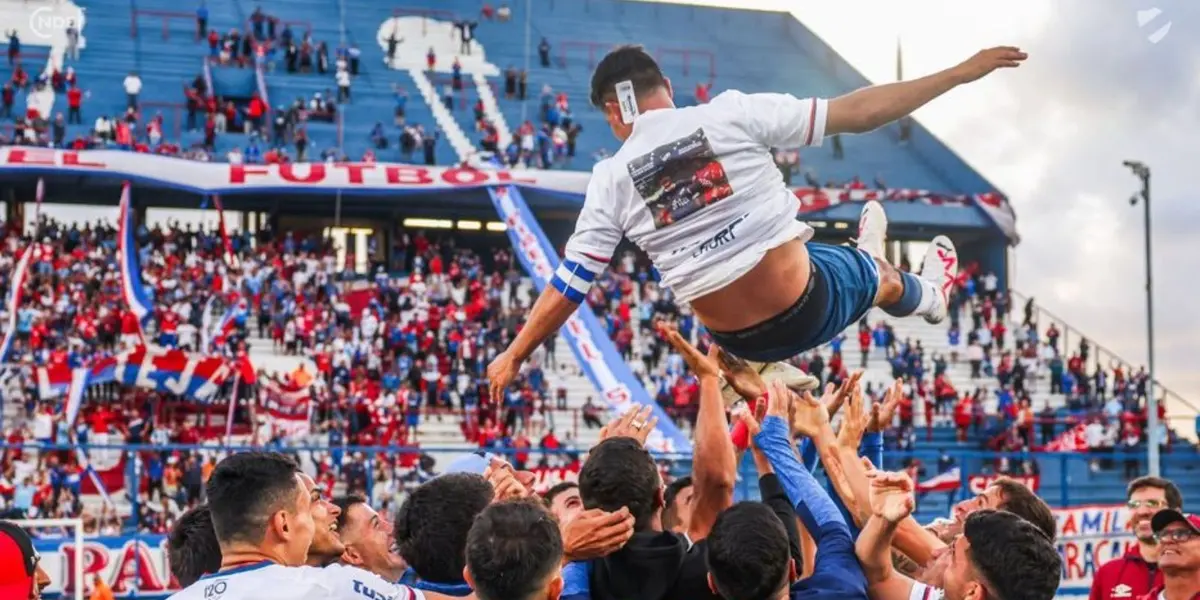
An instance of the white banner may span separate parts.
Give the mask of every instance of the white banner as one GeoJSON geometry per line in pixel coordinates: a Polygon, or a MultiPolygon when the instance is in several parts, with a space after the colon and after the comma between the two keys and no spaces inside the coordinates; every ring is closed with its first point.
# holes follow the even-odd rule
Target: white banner
{"type": "Polygon", "coordinates": [[[62,172],[85,175],[94,174],[145,181],[152,181],[201,193],[235,194],[241,192],[280,190],[334,191],[341,189],[371,191],[464,189],[506,184],[513,184],[581,195],[585,193],[591,173],[554,170],[514,171],[383,163],[293,163],[270,165],[233,165],[225,163],[206,163],[156,155],[107,150],[73,151],[40,148],[0,147],[0,172],[27,171],[31,174],[62,172]]]}

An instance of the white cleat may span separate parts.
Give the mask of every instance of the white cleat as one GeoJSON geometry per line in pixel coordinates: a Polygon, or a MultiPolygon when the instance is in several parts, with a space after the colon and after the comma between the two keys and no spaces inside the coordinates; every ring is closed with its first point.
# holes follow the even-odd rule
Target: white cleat
{"type": "Polygon", "coordinates": [[[934,306],[924,317],[928,323],[935,324],[942,322],[948,315],[949,296],[953,288],[958,272],[958,258],[956,249],[950,239],[945,236],[937,236],[930,243],[923,261],[919,277],[933,285],[938,291],[934,306]]]}
{"type": "Polygon", "coordinates": [[[885,211],[880,202],[873,200],[866,202],[861,213],[857,237],[855,241],[858,248],[864,251],[871,256],[881,261],[885,261],[885,245],[887,238],[888,221],[885,211]]]}
{"type": "MultiPolygon", "coordinates": [[[[757,372],[767,385],[776,380],[782,381],[786,387],[796,392],[811,391],[818,387],[818,380],[797,367],[784,362],[764,363],[749,361],[744,361],[750,368],[757,372]]],[[[722,396],[726,406],[731,407],[743,398],[727,383],[722,386],[722,396]]]]}

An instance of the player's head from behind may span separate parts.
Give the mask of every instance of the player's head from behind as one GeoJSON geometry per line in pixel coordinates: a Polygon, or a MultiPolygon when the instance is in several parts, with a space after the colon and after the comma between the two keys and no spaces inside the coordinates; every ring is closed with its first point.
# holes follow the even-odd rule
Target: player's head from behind
{"type": "Polygon", "coordinates": [[[274,452],[246,452],[233,454],[219,462],[211,474],[206,485],[206,492],[214,529],[225,561],[242,561],[267,558],[285,566],[300,566],[306,564],[308,552],[313,541],[315,528],[312,512],[313,490],[305,485],[298,465],[289,457],[274,452]]]}
{"type": "Polygon", "coordinates": [[[798,578],[795,562],[791,557],[786,530],[774,512],[765,504],[747,501],[736,504],[720,513],[707,539],[708,551],[706,558],[709,586],[713,591],[728,600],[773,600],[787,597],[788,586],[798,578]]]}
{"type": "Polygon", "coordinates": [[[1181,510],[1183,505],[1183,498],[1180,490],[1173,482],[1159,477],[1147,476],[1138,478],[1129,483],[1127,487],[1127,506],[1130,511],[1130,525],[1139,541],[1150,544],[1157,543],[1151,521],[1157,512],[1166,509],[1181,510]]]}
{"type": "Polygon", "coordinates": [[[631,135],[634,121],[639,113],[649,110],[674,107],[673,92],[669,79],[665,77],[655,59],[642,46],[627,45],[614,48],[598,64],[592,76],[590,100],[591,104],[602,111],[614,134],[622,142],[631,135]]]}
{"type": "Polygon", "coordinates": [[[945,599],[952,600],[1052,600],[1055,596],[1061,580],[1061,560],[1052,538],[1046,535],[1040,528],[1011,512],[987,509],[982,509],[968,516],[963,525],[963,532],[953,543],[948,552],[951,558],[945,574],[945,599]]]}
{"type": "Polygon", "coordinates": [[[662,519],[664,529],[678,533],[685,533],[690,523],[691,509],[691,503],[693,495],[693,482],[691,476],[685,476],[676,479],[666,486],[664,494],[664,507],[662,519]]]}
{"type": "Polygon", "coordinates": [[[309,492],[311,513],[314,526],[314,537],[308,552],[307,564],[311,566],[323,566],[339,560],[345,549],[338,530],[339,518],[342,510],[328,498],[327,491],[321,488],[309,475],[301,473],[301,479],[305,488],[309,492]]]}
{"type": "Polygon", "coordinates": [[[171,572],[182,587],[190,586],[203,575],[220,571],[222,559],[221,548],[216,535],[209,506],[206,504],[197,506],[183,513],[171,529],[167,539],[168,558],[171,572]]]}
{"type": "Polygon", "coordinates": [[[552,514],[561,522],[569,521],[582,511],[582,503],[577,482],[565,481],[552,486],[543,496],[544,501],[552,514]]]}
{"type": "Polygon", "coordinates": [[[1051,539],[1057,536],[1057,525],[1053,513],[1048,505],[1023,483],[1007,478],[1000,478],[987,487],[983,493],[955,505],[954,510],[955,519],[961,524],[971,514],[979,510],[989,509],[1000,510],[1012,513],[1033,524],[1051,539]]]}
{"type": "Polygon", "coordinates": [[[493,488],[482,476],[471,473],[451,473],[440,476],[421,485],[412,493],[399,510],[394,527],[394,535],[400,554],[421,580],[437,583],[454,584],[462,582],[467,536],[475,519],[493,500],[493,488]]]}
{"type": "Polygon", "coordinates": [[[462,576],[471,586],[479,600],[533,600],[558,599],[563,587],[561,569],[564,551],[558,522],[545,506],[532,500],[514,500],[490,505],[477,516],[468,535],[466,551],[466,568],[462,576]]]}
{"type": "Polygon", "coordinates": [[[634,528],[636,532],[661,529],[661,510],[664,505],[664,494],[658,467],[649,453],[636,440],[626,437],[617,437],[604,440],[592,448],[578,478],[579,489],[584,509],[598,508],[608,512],[615,512],[626,506],[635,520],[634,528]]]}
{"type": "Polygon", "coordinates": [[[391,521],[373,509],[363,496],[353,494],[336,498],[333,503],[340,509],[337,531],[345,548],[339,559],[344,564],[355,566],[374,573],[389,581],[399,581],[407,567],[405,561],[395,550],[395,542],[393,525],[391,521]]]}

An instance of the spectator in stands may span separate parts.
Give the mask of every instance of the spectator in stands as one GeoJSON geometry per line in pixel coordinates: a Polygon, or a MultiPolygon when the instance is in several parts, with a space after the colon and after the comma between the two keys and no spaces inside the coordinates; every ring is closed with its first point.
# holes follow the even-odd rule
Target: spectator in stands
{"type": "Polygon", "coordinates": [[[465,55],[471,56],[472,45],[475,35],[475,30],[478,25],[477,21],[466,19],[455,22],[454,27],[459,32],[460,48],[460,52],[465,55]]]}
{"type": "Polygon", "coordinates": [[[512,12],[511,8],[507,2],[501,2],[496,12],[498,22],[507,22],[511,20],[512,12]]]}
{"type": "Polygon", "coordinates": [[[196,39],[205,39],[208,35],[207,27],[209,15],[205,0],[201,0],[195,12],[196,24],[196,39]]]}
{"type": "Polygon", "coordinates": [[[387,63],[390,67],[394,60],[398,44],[404,41],[403,37],[398,36],[397,26],[394,26],[387,39],[387,63]]]}
{"type": "Polygon", "coordinates": [[[74,20],[69,21],[65,32],[67,43],[65,58],[71,60],[75,61],[79,60],[79,36],[80,34],[78,26],[74,20]]]}
{"type": "Polygon", "coordinates": [[[17,29],[14,29],[7,33],[8,43],[8,62],[11,67],[18,63],[21,51],[21,43],[17,29]]]}
{"type": "Polygon", "coordinates": [[[1130,511],[1129,524],[1136,538],[1136,543],[1129,545],[1124,555],[1101,565],[1093,578],[1089,600],[1117,600],[1123,598],[1139,598],[1163,584],[1163,574],[1158,565],[1161,548],[1152,521],[1159,512],[1165,510],[1182,510],[1183,499],[1178,487],[1171,481],[1156,477],[1142,477],[1131,482],[1127,489],[1127,505],[1130,511]]]}
{"type": "Polygon", "coordinates": [[[1152,521],[1154,531],[1162,548],[1160,552],[1160,564],[1165,578],[1162,584],[1138,600],[1196,600],[1200,595],[1200,516],[1182,513],[1178,510],[1168,509],[1157,513],[1152,521]]]}
{"type": "Polygon", "coordinates": [[[13,118],[12,109],[15,99],[15,91],[12,81],[5,82],[0,90],[0,108],[3,118],[9,119],[13,118]]]}
{"type": "Polygon", "coordinates": [[[543,68],[550,68],[550,55],[551,47],[547,38],[543,37],[540,42],[537,48],[540,63],[543,68]]]}
{"type": "Polygon", "coordinates": [[[431,45],[426,55],[427,70],[431,71],[435,68],[437,60],[436,52],[431,45]]]}
{"type": "Polygon", "coordinates": [[[339,69],[335,76],[338,89],[338,103],[349,103],[351,96],[351,79],[349,71],[343,69],[339,69]]]}
{"type": "Polygon", "coordinates": [[[136,72],[130,72],[124,80],[123,85],[128,100],[127,107],[133,109],[138,109],[138,97],[142,89],[142,81],[136,72]]]}

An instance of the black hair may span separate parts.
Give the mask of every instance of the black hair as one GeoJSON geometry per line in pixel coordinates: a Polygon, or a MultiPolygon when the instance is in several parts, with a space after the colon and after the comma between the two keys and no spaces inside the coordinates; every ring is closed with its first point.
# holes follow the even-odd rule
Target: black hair
{"type": "Polygon", "coordinates": [[[586,509],[598,508],[612,513],[626,506],[635,520],[635,531],[646,530],[657,509],[656,496],[662,485],[657,466],[650,454],[634,439],[627,437],[617,437],[604,440],[592,448],[579,474],[578,481],[581,498],[586,509]]]}
{"type": "Polygon", "coordinates": [[[356,505],[363,504],[367,504],[367,499],[363,496],[359,494],[347,494],[349,495],[340,496],[333,499],[332,503],[340,509],[340,513],[337,518],[336,523],[339,531],[345,526],[350,508],[356,505]]]}
{"type": "Polygon", "coordinates": [[[399,552],[420,579],[438,583],[461,583],[468,534],[475,518],[491,503],[494,493],[490,484],[480,475],[468,473],[443,474],[417,487],[400,508],[394,526],[394,533],[399,552]]]}
{"type": "Polygon", "coordinates": [[[1179,510],[1183,508],[1183,499],[1182,494],[1178,486],[1171,481],[1163,478],[1151,476],[1144,476],[1136,479],[1128,484],[1127,493],[1127,499],[1140,489],[1147,488],[1163,489],[1168,508],[1179,510]]]}
{"type": "Polygon", "coordinates": [[[691,476],[687,475],[676,479],[666,486],[664,493],[663,526],[666,529],[671,529],[677,525],[678,517],[675,502],[678,495],[687,488],[692,487],[693,481],[691,476]]]}
{"type": "Polygon", "coordinates": [[[219,572],[222,561],[222,552],[213,525],[212,516],[208,505],[199,505],[182,514],[169,532],[167,539],[167,551],[170,570],[182,587],[190,586],[204,574],[219,572]]]}
{"type": "Polygon", "coordinates": [[[788,584],[789,568],[791,557],[787,533],[782,523],[769,506],[759,502],[744,501],[724,510],[717,518],[707,538],[706,565],[718,592],[723,598],[741,600],[769,600],[788,584]]]}
{"type": "Polygon", "coordinates": [[[628,80],[633,84],[635,94],[640,96],[666,84],[666,79],[654,58],[641,45],[622,45],[612,50],[599,62],[592,76],[590,102],[598,109],[615,94],[615,88],[618,83],[628,80]]]}
{"type": "Polygon", "coordinates": [[[1051,600],[1055,597],[1061,581],[1062,560],[1055,547],[1054,541],[1037,526],[1011,512],[986,509],[972,513],[964,522],[963,533],[970,545],[968,554],[971,564],[982,578],[984,586],[999,600],[1051,600]]]}
{"type": "Polygon", "coordinates": [[[477,516],[467,538],[466,561],[472,577],[476,596],[481,600],[527,600],[533,598],[543,587],[550,577],[561,570],[564,549],[559,527],[553,515],[539,502],[528,500],[515,500],[490,505],[477,516]]]}
{"type": "Polygon", "coordinates": [[[572,481],[562,481],[548,489],[543,495],[543,499],[546,505],[550,506],[556,497],[572,489],[576,489],[579,487],[577,483],[572,481]]]}
{"type": "Polygon", "coordinates": [[[1031,523],[1044,533],[1051,541],[1057,537],[1057,523],[1052,511],[1046,502],[1035,494],[1029,487],[1017,481],[1007,478],[1001,477],[992,484],[999,487],[1003,493],[1003,503],[999,508],[1015,515],[1031,523]]]}
{"type": "Polygon", "coordinates": [[[213,526],[218,540],[223,544],[234,542],[260,543],[264,538],[270,517],[278,511],[295,506],[299,466],[292,458],[276,452],[243,452],[233,454],[220,461],[213,470],[206,485],[206,490],[213,526]]]}

